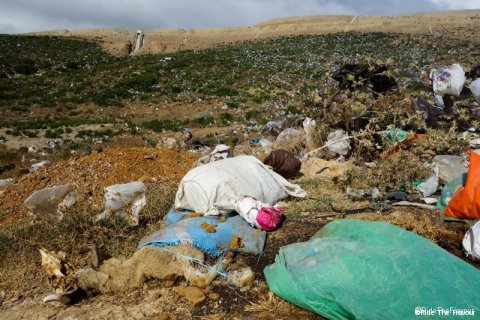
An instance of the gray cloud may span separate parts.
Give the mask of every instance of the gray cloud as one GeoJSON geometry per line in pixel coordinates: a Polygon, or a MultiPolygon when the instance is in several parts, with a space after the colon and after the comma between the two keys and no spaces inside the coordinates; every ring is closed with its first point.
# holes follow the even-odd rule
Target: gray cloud
{"type": "Polygon", "coordinates": [[[252,25],[266,20],[292,16],[297,16],[331,14],[378,14],[387,15],[439,10],[480,8],[480,0],[361,0],[208,0],[92,0],[76,1],[54,0],[3,0],[0,4],[0,33],[8,33],[60,29],[107,27],[144,28],[188,28],[240,26],[252,25]]]}

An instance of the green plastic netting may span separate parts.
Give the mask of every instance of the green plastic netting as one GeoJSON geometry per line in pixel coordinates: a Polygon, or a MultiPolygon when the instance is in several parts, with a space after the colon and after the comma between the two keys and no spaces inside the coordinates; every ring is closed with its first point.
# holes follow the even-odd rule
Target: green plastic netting
{"type": "Polygon", "coordinates": [[[267,266],[264,271],[269,287],[274,293],[296,305],[331,319],[418,319],[430,312],[425,318],[435,319],[460,317],[464,318],[480,318],[480,271],[439,247],[427,239],[384,222],[372,222],[357,220],[338,220],[328,224],[307,242],[288,245],[281,248],[274,264],[267,266]],[[460,309],[473,309],[475,316],[459,316],[460,309]]]}

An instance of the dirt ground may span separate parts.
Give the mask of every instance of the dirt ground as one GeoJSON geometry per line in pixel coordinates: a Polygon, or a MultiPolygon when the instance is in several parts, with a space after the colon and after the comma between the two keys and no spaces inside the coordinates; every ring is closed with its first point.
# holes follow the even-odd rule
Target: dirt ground
{"type": "MultiPolygon", "coordinates": [[[[392,16],[317,16],[281,19],[269,21],[250,27],[215,29],[154,29],[145,31],[144,45],[138,54],[161,53],[167,53],[186,50],[204,49],[227,43],[292,35],[314,35],[338,32],[346,32],[350,31],[359,32],[396,32],[405,33],[440,34],[476,40],[480,39],[477,30],[480,24],[480,10],[467,10],[463,11],[437,12],[408,15],[392,16]]],[[[33,33],[41,35],[53,35],[88,39],[100,42],[107,52],[118,55],[125,54],[125,45],[132,40],[136,30],[118,29],[75,29],[33,33]]]]}

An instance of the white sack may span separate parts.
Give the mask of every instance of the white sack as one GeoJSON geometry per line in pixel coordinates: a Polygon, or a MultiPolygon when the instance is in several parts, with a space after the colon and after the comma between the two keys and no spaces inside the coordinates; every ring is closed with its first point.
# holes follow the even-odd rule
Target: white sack
{"type": "Polygon", "coordinates": [[[471,83],[470,88],[471,91],[477,103],[480,103],[480,79],[477,79],[471,83]]]}
{"type": "Polygon", "coordinates": [[[239,156],[206,164],[191,170],[186,174],[180,183],[176,196],[174,207],[178,209],[190,210],[208,215],[215,215],[221,213],[226,213],[231,211],[215,207],[218,202],[224,207],[229,204],[232,208],[237,200],[246,196],[252,197],[264,203],[273,204],[289,195],[303,198],[308,194],[297,185],[292,184],[281,176],[271,170],[259,160],[251,156],[239,156]]]}
{"type": "Polygon", "coordinates": [[[344,130],[339,129],[335,131],[328,134],[327,139],[327,147],[330,152],[345,156],[346,155],[347,155],[351,147],[350,146],[350,139],[347,139],[348,136],[344,130]]]}
{"type": "Polygon", "coordinates": [[[471,256],[473,260],[480,260],[480,221],[479,221],[472,227],[467,231],[465,235],[462,243],[463,247],[467,254],[467,256],[471,256]]]}
{"type": "Polygon", "coordinates": [[[128,220],[130,226],[138,225],[139,221],[139,214],[146,204],[146,198],[145,194],[146,188],[143,182],[130,182],[132,183],[111,185],[105,189],[105,209],[101,214],[97,216],[97,221],[109,217],[112,213],[117,212],[128,220]]]}
{"type": "Polygon", "coordinates": [[[436,70],[432,70],[431,76],[433,83],[433,89],[436,95],[443,96],[447,94],[450,95],[459,96],[462,90],[466,80],[465,73],[462,67],[458,64],[454,64],[449,67],[443,67],[436,70]]]}

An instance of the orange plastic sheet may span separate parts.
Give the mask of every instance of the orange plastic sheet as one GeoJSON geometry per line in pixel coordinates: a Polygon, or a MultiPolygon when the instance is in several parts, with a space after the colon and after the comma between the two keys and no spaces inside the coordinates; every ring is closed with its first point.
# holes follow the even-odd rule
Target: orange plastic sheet
{"type": "Polygon", "coordinates": [[[469,151],[470,157],[470,162],[468,174],[465,186],[461,187],[456,191],[446,207],[444,214],[447,216],[462,219],[480,219],[480,155],[473,151],[469,151]]]}

